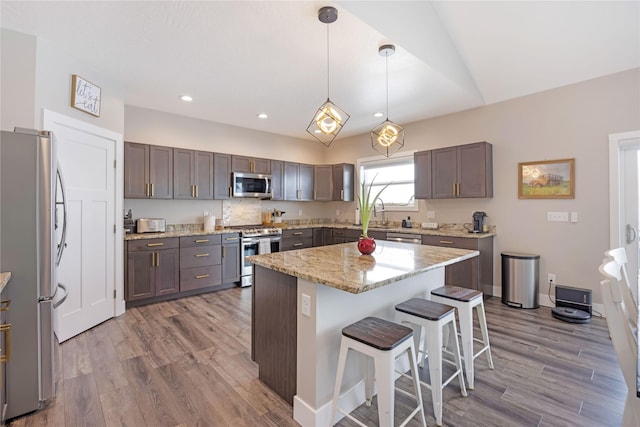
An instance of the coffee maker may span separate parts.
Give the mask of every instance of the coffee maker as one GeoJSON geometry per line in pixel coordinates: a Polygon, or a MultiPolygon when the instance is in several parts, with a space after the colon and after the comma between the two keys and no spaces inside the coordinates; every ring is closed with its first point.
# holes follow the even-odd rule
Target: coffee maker
{"type": "Polygon", "coordinates": [[[485,217],[487,217],[486,213],[481,211],[477,211],[473,213],[473,228],[472,232],[475,233],[483,233],[484,231],[484,221],[485,217]]]}

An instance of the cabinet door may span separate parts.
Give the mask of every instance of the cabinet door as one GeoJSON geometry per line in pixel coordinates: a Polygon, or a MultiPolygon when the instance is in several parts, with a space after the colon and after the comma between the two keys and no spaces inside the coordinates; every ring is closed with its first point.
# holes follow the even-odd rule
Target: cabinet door
{"type": "Polygon", "coordinates": [[[415,199],[432,199],[432,154],[431,150],[428,150],[414,153],[414,171],[415,193],[415,199]]]}
{"type": "Polygon", "coordinates": [[[173,199],[173,149],[170,147],[157,146],[149,145],[149,173],[151,189],[151,198],[160,199],[173,199]]]}
{"type": "Polygon", "coordinates": [[[324,237],[325,237],[324,229],[323,227],[319,227],[317,228],[313,228],[312,235],[312,246],[315,247],[322,246],[326,245],[324,237]]]}
{"type": "Polygon", "coordinates": [[[224,234],[222,237],[222,283],[234,283],[240,281],[240,241],[239,236],[236,232],[231,234],[224,234]]]}
{"type": "Polygon", "coordinates": [[[195,154],[193,150],[174,148],[173,157],[173,183],[174,199],[192,199],[195,195],[194,186],[195,164],[195,154]]]}
{"type": "Polygon", "coordinates": [[[457,161],[457,180],[459,183],[459,192],[458,197],[492,197],[492,149],[490,144],[482,142],[480,143],[470,144],[458,146],[457,161]]]}
{"type": "Polygon", "coordinates": [[[229,199],[231,195],[231,155],[219,153],[214,153],[214,199],[229,199]]]}
{"type": "Polygon", "coordinates": [[[333,166],[333,192],[332,199],[339,201],[354,201],[355,167],[353,164],[338,164],[333,166]]]}
{"type": "Polygon", "coordinates": [[[311,201],[313,200],[314,181],[313,178],[313,165],[301,164],[299,166],[299,172],[298,189],[300,192],[300,196],[298,200],[311,201]]]}
{"type": "Polygon", "coordinates": [[[271,174],[271,164],[269,159],[259,158],[254,158],[252,159],[253,163],[253,171],[254,173],[263,174],[271,174]]]}
{"type": "Polygon", "coordinates": [[[284,162],[284,200],[298,200],[298,183],[299,165],[298,163],[284,162]]]}
{"type": "Polygon", "coordinates": [[[129,251],[127,254],[127,261],[126,300],[130,301],[152,297],[155,295],[154,271],[155,256],[155,252],[151,251],[145,251],[133,252],[129,251]]]}
{"type": "Polygon", "coordinates": [[[284,200],[284,162],[282,161],[270,160],[271,166],[270,164],[272,179],[272,200],[284,200]]]}
{"type": "Polygon", "coordinates": [[[173,249],[165,249],[156,251],[156,268],[153,270],[155,286],[155,295],[158,296],[176,293],[179,291],[179,266],[179,251],[178,247],[173,249]]]}
{"type": "Polygon", "coordinates": [[[194,151],[194,158],[195,169],[194,174],[195,196],[196,199],[213,200],[214,164],[214,157],[212,152],[194,151]]]}
{"type": "Polygon", "coordinates": [[[455,197],[455,187],[457,183],[457,147],[449,147],[440,149],[432,150],[432,194],[433,198],[450,198],[455,197]]]}
{"type": "Polygon", "coordinates": [[[233,155],[231,156],[232,172],[246,172],[248,173],[253,172],[252,167],[252,160],[250,157],[233,155]]]}
{"type": "Polygon", "coordinates": [[[148,198],[149,170],[149,145],[130,142],[124,142],[124,198],[148,198]]]}
{"type": "Polygon", "coordinates": [[[314,200],[319,201],[328,201],[332,200],[333,194],[333,187],[332,183],[333,175],[332,165],[316,165],[313,167],[314,171],[314,200]]]}

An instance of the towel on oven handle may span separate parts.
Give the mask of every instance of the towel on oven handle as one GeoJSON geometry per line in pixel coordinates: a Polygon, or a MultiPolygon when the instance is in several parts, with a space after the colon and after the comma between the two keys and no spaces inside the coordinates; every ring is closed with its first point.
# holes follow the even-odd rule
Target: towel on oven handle
{"type": "Polygon", "coordinates": [[[268,237],[264,239],[259,239],[258,255],[259,254],[266,254],[271,253],[271,241],[268,237]]]}

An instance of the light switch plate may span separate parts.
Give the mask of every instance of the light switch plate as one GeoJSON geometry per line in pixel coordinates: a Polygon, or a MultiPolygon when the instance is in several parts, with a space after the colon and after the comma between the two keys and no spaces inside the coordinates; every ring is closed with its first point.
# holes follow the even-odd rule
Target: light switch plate
{"type": "Polygon", "coordinates": [[[435,230],[438,229],[438,223],[436,222],[422,222],[421,227],[421,228],[426,229],[431,229],[435,230]]]}
{"type": "Polygon", "coordinates": [[[576,211],[570,213],[570,222],[573,223],[577,223],[578,221],[578,212],[574,212],[576,211]]]}
{"type": "Polygon", "coordinates": [[[569,213],[567,212],[548,212],[547,215],[547,220],[550,221],[565,222],[569,221],[569,213]]]}
{"type": "Polygon", "coordinates": [[[311,310],[310,306],[311,304],[311,300],[310,296],[304,293],[302,293],[301,298],[301,311],[302,315],[309,317],[311,316],[311,310]]]}

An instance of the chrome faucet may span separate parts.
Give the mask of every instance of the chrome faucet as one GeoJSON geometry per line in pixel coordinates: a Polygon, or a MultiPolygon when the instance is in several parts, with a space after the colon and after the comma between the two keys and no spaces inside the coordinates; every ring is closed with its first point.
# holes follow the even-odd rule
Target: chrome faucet
{"type": "Polygon", "coordinates": [[[379,211],[382,215],[382,225],[384,226],[388,225],[388,222],[385,215],[386,209],[385,211],[384,203],[382,199],[379,199],[375,202],[379,201],[381,205],[381,209],[376,209],[376,205],[374,202],[374,215],[376,218],[379,211]]]}

